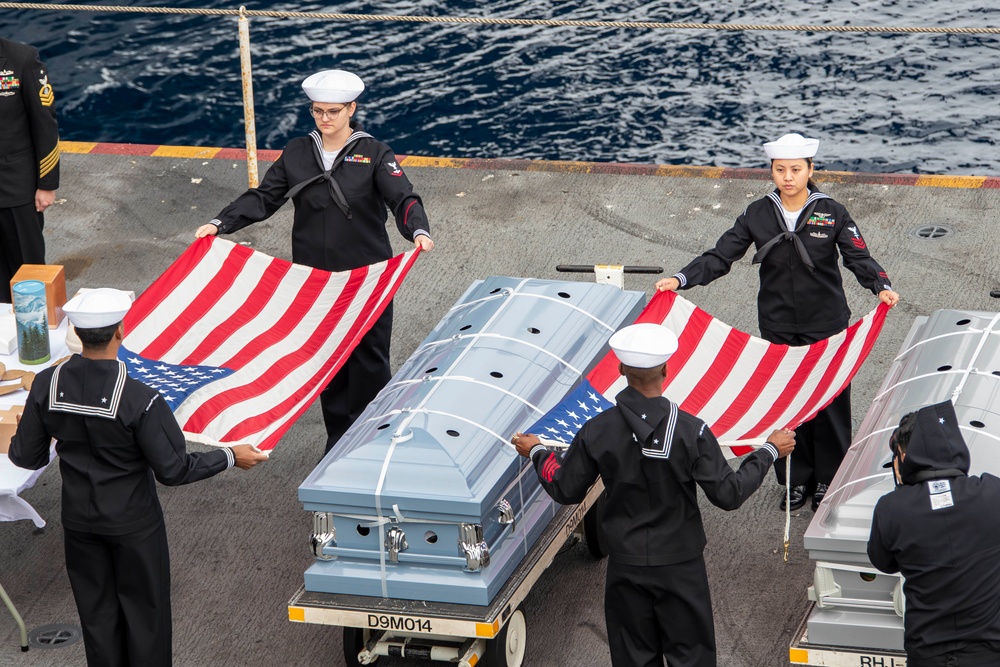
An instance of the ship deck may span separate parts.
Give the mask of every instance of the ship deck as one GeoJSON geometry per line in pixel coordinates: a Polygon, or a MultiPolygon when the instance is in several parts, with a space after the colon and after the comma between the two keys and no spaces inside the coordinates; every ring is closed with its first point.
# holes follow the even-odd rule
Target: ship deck
{"type": "MultiPolygon", "coordinates": [[[[396,298],[393,363],[397,368],[472,281],[492,274],[587,281],[587,275],[557,274],[555,265],[604,263],[663,266],[667,276],[712,244],[749,202],[771,190],[766,172],[759,170],[488,160],[451,160],[408,156],[402,163],[429,211],[437,248],[419,259],[396,298]]],[[[173,574],[174,664],[180,666],[341,665],[341,633],[331,627],[289,623],[286,606],[311,559],[306,545],[311,522],[296,498],[296,489],[322,455],[325,434],[317,405],[295,423],[267,463],[247,473],[233,471],[194,486],[159,489],[168,524],[173,574]]],[[[193,241],[193,233],[247,186],[241,151],[182,147],[152,147],[66,143],[56,205],[46,214],[47,261],[65,266],[70,295],[79,287],[112,286],[141,292],[193,241]]],[[[942,308],[996,310],[1000,304],[988,294],[1000,286],[1000,253],[994,211],[1000,210],[1000,178],[873,175],[817,172],[820,187],[847,206],[901,295],[871,356],[853,383],[855,428],[860,421],[914,317],[942,308]],[[949,233],[925,239],[917,231],[935,226],[949,233]]],[[[790,561],[781,561],[784,515],[777,510],[779,487],[769,482],[742,509],[727,514],[703,502],[720,665],[735,667],[787,665],[788,645],[807,607],[806,591],[813,574],[801,538],[813,514],[807,509],[793,514],[790,561]]],[[[581,543],[559,555],[525,602],[529,665],[608,665],[603,615],[604,562],[594,561],[581,543]]],[[[49,522],[41,531],[27,521],[0,524],[0,579],[30,628],[56,623],[79,623],[64,567],[59,473],[53,464],[24,496],[49,522]]],[[[756,333],[755,269],[745,257],[726,278],[684,295],[733,326],[756,333]]],[[[20,653],[14,621],[0,610],[0,664],[29,667],[85,665],[82,644],[20,653]]],[[[230,236],[268,254],[290,258],[291,205],[267,221],[230,236]]],[[[877,301],[848,275],[844,281],[855,316],[868,312],[877,301]]],[[[626,276],[626,288],[651,291],[655,276],[626,276]]],[[[390,228],[394,246],[402,251],[408,245],[390,228]]],[[[404,661],[382,659],[378,664],[403,665],[404,661]]]]}

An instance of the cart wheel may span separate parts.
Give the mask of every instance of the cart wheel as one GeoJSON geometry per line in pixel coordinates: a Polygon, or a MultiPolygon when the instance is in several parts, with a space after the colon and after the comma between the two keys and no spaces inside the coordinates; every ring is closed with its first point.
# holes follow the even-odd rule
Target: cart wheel
{"type": "Polygon", "coordinates": [[[601,559],[607,556],[607,552],[600,529],[600,525],[603,518],[606,492],[602,492],[593,505],[585,515],[583,521],[585,541],[589,551],[596,558],[601,559]]]}
{"type": "Polygon", "coordinates": [[[486,667],[521,667],[524,659],[526,648],[526,623],[522,611],[517,609],[495,639],[486,641],[485,662],[486,667]]]}
{"type": "MultiPolygon", "coordinates": [[[[370,637],[371,631],[367,629],[351,627],[343,627],[343,644],[345,663],[349,666],[364,664],[358,660],[358,655],[365,646],[370,637]]],[[[378,656],[372,662],[377,662],[378,656]]]]}

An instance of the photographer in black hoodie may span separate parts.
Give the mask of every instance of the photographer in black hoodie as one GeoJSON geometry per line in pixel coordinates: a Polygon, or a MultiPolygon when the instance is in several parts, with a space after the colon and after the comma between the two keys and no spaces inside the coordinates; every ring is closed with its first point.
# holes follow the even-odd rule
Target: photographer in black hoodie
{"type": "Polygon", "coordinates": [[[949,400],[905,415],[890,439],[897,487],[876,503],[867,550],[872,564],[882,572],[903,574],[905,595],[904,642],[909,667],[994,667],[1000,664],[1000,511],[1000,479],[990,474],[969,475],[970,454],[960,431],[953,404],[949,400]]]}

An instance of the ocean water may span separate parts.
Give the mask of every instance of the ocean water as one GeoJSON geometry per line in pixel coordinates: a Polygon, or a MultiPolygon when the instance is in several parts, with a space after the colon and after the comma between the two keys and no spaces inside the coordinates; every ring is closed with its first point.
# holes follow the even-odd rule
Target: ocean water
{"type": "MultiPolygon", "coordinates": [[[[822,139],[817,165],[826,169],[905,173],[1000,175],[997,61],[1000,57],[1000,38],[977,36],[637,30],[250,19],[258,141],[260,148],[281,148],[289,139],[313,128],[300,80],[322,68],[355,70],[367,83],[358,117],[366,129],[401,153],[456,157],[519,158],[756,167],[765,165],[760,144],[793,130],[822,139]]],[[[62,137],[70,140],[239,147],[244,142],[236,18],[3,10],[0,34],[38,46],[55,85],[62,137]]],[[[612,4],[590,0],[392,0],[387,2],[291,3],[249,2],[247,8],[359,13],[735,23],[925,26],[1000,26],[1000,7],[970,0],[806,0],[790,3],[761,0],[621,0],[612,4]]],[[[147,5],[238,8],[210,0],[142,0],[147,5]]]]}

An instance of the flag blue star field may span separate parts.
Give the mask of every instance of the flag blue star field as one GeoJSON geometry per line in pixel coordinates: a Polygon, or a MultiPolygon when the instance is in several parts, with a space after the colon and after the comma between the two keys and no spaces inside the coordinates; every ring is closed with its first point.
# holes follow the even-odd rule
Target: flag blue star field
{"type": "Polygon", "coordinates": [[[583,424],[606,409],[614,405],[592,386],[588,380],[584,379],[579,386],[564,399],[525,431],[537,435],[546,445],[569,445],[583,424]]]}
{"type": "Polygon", "coordinates": [[[213,236],[197,240],[138,298],[124,319],[125,336],[119,358],[127,364],[129,376],[159,390],[189,440],[214,445],[248,442],[264,450],[272,449],[299,415],[306,410],[341,367],[361,339],[386,308],[419,253],[415,250],[379,263],[344,272],[330,272],[293,264],[213,236]]]}
{"type": "Polygon", "coordinates": [[[148,386],[159,391],[162,397],[173,410],[194,392],[215,381],[231,375],[234,371],[229,369],[216,367],[195,365],[176,365],[141,357],[122,347],[119,350],[119,359],[125,362],[129,377],[139,380],[148,386]]]}

